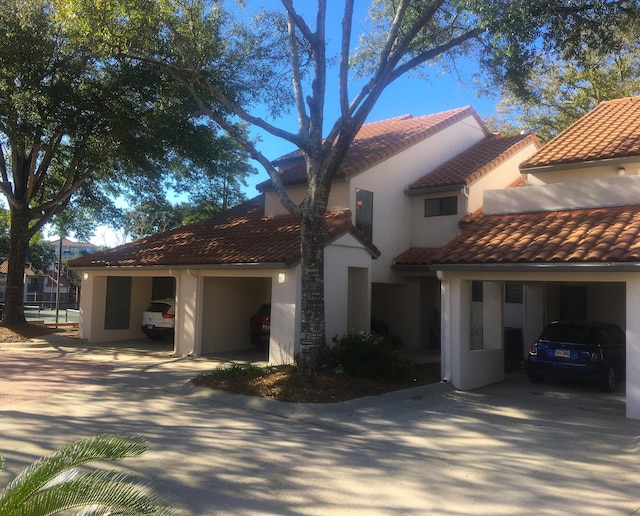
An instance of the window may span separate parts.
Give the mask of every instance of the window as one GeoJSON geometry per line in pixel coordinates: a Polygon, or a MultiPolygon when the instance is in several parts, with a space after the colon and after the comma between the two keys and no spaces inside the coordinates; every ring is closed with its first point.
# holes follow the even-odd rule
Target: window
{"type": "Polygon", "coordinates": [[[472,302],[483,302],[483,282],[481,281],[472,281],[472,302]]]}
{"type": "Polygon", "coordinates": [[[505,283],[505,303],[523,304],[523,285],[514,283],[505,283]]]}
{"type": "Polygon", "coordinates": [[[451,196],[449,197],[444,197],[429,199],[425,199],[425,217],[430,217],[450,215],[457,215],[457,196],[451,196]]]}
{"type": "Polygon", "coordinates": [[[356,226],[366,237],[373,241],[372,234],[373,212],[373,192],[359,189],[356,189],[356,226]]]}

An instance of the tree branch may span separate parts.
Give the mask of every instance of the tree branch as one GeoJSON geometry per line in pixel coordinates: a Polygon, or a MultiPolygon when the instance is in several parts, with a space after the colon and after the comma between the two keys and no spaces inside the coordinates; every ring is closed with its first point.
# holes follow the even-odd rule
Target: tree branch
{"type": "Polygon", "coordinates": [[[302,75],[299,57],[299,49],[296,36],[296,27],[292,12],[287,11],[288,17],[289,52],[292,66],[292,81],[294,92],[297,111],[298,121],[300,132],[300,136],[308,133],[310,120],[306,112],[304,98],[301,75],[302,75]]]}
{"type": "Polygon", "coordinates": [[[279,173],[268,159],[257,149],[253,143],[232,124],[223,117],[214,112],[200,97],[195,89],[192,89],[192,94],[202,112],[217,124],[239,144],[243,148],[248,152],[251,157],[260,163],[269,175],[273,183],[275,191],[282,203],[288,211],[297,217],[300,217],[301,213],[299,206],[294,203],[289,197],[283,184],[279,173]]]}
{"type": "Polygon", "coordinates": [[[342,120],[349,117],[348,79],[349,66],[350,48],[353,20],[354,0],[347,0],[345,3],[345,10],[342,22],[342,38],[340,55],[339,74],[339,93],[341,114],[342,120]]]}

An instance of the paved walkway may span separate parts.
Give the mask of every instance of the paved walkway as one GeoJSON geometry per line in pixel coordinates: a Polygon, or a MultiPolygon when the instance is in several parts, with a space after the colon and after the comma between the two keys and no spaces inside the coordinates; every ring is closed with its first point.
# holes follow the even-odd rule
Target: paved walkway
{"type": "Polygon", "coordinates": [[[26,369],[50,367],[59,373],[61,364],[67,372],[66,389],[41,389],[38,395],[6,402],[0,406],[0,449],[7,460],[0,476],[1,487],[32,460],[71,440],[101,432],[144,435],[152,449],[140,459],[117,464],[129,473],[143,475],[161,490],[182,515],[237,514],[343,514],[526,515],[530,514],[631,515],[640,511],[640,422],[624,418],[624,392],[605,395],[586,387],[560,383],[528,384],[521,373],[509,374],[505,383],[469,392],[459,392],[444,383],[333,405],[295,405],[189,387],[188,380],[197,372],[214,368],[226,359],[174,359],[165,348],[150,348],[143,342],[122,346],[90,348],[79,341],[62,340],[15,346],[0,345],[0,377],[29,382],[26,369]]]}

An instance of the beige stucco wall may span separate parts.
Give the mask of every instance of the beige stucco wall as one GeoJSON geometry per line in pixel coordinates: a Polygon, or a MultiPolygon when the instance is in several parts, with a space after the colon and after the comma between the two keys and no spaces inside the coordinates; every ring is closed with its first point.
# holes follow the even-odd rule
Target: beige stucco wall
{"type": "MultiPolygon", "coordinates": [[[[132,277],[131,298],[129,325],[129,329],[105,330],[105,318],[107,277],[102,273],[84,272],[82,279],[82,295],[80,303],[80,318],[79,337],[85,338],[94,343],[135,339],[144,337],[141,328],[142,313],[146,308],[151,300],[151,283],[153,274],[143,275],[132,277]]],[[[114,272],[109,275],[118,276],[131,276],[131,273],[123,272],[114,272]]]]}
{"type": "Polygon", "coordinates": [[[567,165],[563,169],[553,168],[531,171],[527,173],[527,182],[532,185],[549,184],[562,182],[601,179],[619,177],[634,176],[640,175],[640,161],[626,160],[605,160],[606,164],[597,164],[600,162],[586,163],[581,163],[573,165],[567,165]],[[624,167],[624,172],[619,169],[624,167]]]}
{"type": "Polygon", "coordinates": [[[617,176],[603,179],[569,181],[538,186],[534,186],[505,190],[493,190],[485,191],[483,212],[488,215],[493,214],[519,213],[587,208],[607,206],[615,206],[636,204],[640,198],[640,176],[617,176]]]}

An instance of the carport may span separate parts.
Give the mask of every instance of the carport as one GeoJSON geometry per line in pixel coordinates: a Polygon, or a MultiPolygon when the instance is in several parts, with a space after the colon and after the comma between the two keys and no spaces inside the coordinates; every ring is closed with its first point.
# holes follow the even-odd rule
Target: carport
{"type": "Polygon", "coordinates": [[[640,320],[637,316],[640,305],[640,277],[633,267],[626,266],[614,267],[610,263],[591,267],[579,266],[508,267],[442,266],[438,273],[441,283],[443,313],[442,322],[442,377],[463,391],[503,381],[505,377],[504,320],[504,285],[511,281],[524,283],[523,326],[524,354],[528,344],[534,340],[548,321],[576,316],[583,318],[616,322],[627,332],[626,412],[628,418],[640,419],[640,320]],[[473,300],[473,282],[482,282],[483,298],[481,304],[473,300]],[[587,298],[577,298],[582,292],[587,298]]]}

